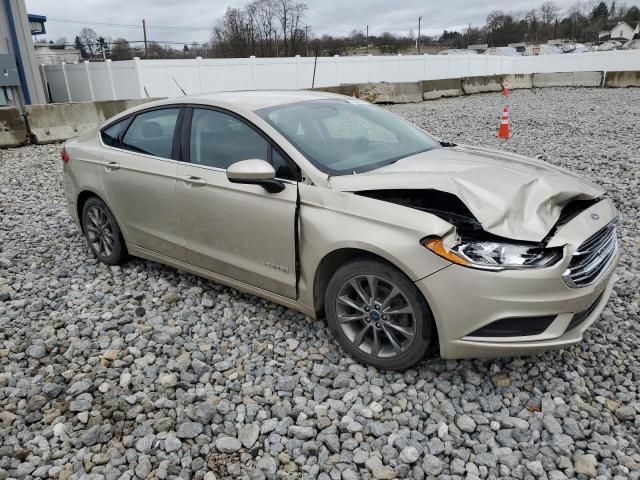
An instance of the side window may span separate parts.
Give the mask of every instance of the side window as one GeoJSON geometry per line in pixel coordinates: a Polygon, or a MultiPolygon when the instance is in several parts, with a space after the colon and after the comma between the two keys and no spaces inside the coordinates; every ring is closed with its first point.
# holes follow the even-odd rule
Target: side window
{"type": "Polygon", "coordinates": [[[190,137],[190,163],[225,169],[235,162],[248,159],[261,159],[268,161],[268,156],[270,145],[261,135],[241,121],[229,115],[218,111],[195,108],[193,112],[190,137]]]}
{"type": "Polygon", "coordinates": [[[127,124],[127,120],[123,120],[105,129],[101,133],[101,137],[104,144],[108,146],[115,146],[118,138],[127,124]]]}
{"type": "Polygon", "coordinates": [[[276,173],[276,178],[289,180],[298,181],[300,177],[297,166],[293,165],[289,160],[282,156],[276,148],[272,148],[272,164],[276,173]]]}
{"type": "Polygon", "coordinates": [[[170,159],[172,151],[174,132],[176,125],[179,109],[175,108],[150,111],[138,114],[135,118],[122,139],[122,148],[136,152],[157,156],[158,157],[170,159]]]}

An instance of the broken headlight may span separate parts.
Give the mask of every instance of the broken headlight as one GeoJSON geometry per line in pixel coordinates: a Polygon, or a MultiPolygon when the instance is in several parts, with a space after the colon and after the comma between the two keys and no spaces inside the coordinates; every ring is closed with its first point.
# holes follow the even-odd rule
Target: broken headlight
{"type": "Polygon", "coordinates": [[[539,268],[552,265],[562,258],[563,252],[562,248],[549,248],[527,244],[495,241],[458,239],[451,245],[447,247],[447,240],[437,237],[429,237],[422,242],[424,246],[438,255],[454,263],[465,266],[491,270],[531,268],[539,268]]]}

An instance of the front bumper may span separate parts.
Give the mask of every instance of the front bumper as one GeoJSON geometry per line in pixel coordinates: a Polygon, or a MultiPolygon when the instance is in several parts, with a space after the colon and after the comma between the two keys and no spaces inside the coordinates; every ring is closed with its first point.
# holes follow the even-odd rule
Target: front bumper
{"type": "Polygon", "coordinates": [[[596,207],[602,214],[602,221],[587,223],[584,218],[589,212],[579,216],[551,240],[557,245],[565,244],[565,259],[552,267],[530,270],[517,270],[489,271],[469,268],[453,264],[415,283],[430,306],[438,330],[441,357],[448,358],[490,357],[527,355],[554,348],[560,348],[580,342],[585,331],[593,324],[608,301],[617,277],[614,271],[620,256],[619,250],[592,284],[578,288],[570,288],[562,277],[578,245],[614,217],[614,210],[608,211],[609,206],[602,202],[596,207]],[[512,327],[520,322],[529,322],[533,318],[547,317],[549,324],[533,333],[499,335],[491,326],[507,323],[512,327]]]}
{"type": "Polygon", "coordinates": [[[437,324],[440,343],[441,358],[472,358],[527,355],[546,350],[565,347],[580,342],[585,331],[594,323],[610,297],[617,275],[612,271],[604,275],[599,282],[591,287],[567,292],[562,296],[552,289],[545,293],[532,291],[529,296],[520,292],[497,294],[490,287],[501,288],[488,278],[468,289],[461,286],[463,275],[451,266],[419,282],[418,286],[427,299],[437,324]],[[523,337],[475,337],[470,334],[483,326],[503,318],[540,316],[555,315],[555,319],[542,334],[523,337]],[[567,329],[574,316],[586,310],[590,312],[579,325],[571,329],[567,329]]]}

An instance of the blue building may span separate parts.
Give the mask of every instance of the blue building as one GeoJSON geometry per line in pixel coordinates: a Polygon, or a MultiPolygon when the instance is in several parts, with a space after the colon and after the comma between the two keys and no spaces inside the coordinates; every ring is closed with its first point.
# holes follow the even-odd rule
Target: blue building
{"type": "Polygon", "coordinates": [[[26,9],[24,0],[0,0],[0,106],[15,106],[20,108],[28,104],[46,103],[46,98],[32,40],[32,34],[45,33],[45,25],[46,17],[38,15],[28,15],[26,9]]]}

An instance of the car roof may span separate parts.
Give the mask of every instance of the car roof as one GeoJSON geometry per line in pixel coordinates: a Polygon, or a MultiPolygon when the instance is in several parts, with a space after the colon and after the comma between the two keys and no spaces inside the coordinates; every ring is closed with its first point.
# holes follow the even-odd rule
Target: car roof
{"type": "Polygon", "coordinates": [[[232,104],[241,109],[246,110],[253,111],[265,108],[305,101],[319,100],[324,99],[344,99],[349,98],[342,95],[319,91],[301,90],[252,90],[250,91],[231,91],[190,95],[181,98],[185,100],[192,99],[195,103],[214,104],[232,104]]]}
{"type": "Polygon", "coordinates": [[[298,90],[255,90],[251,91],[233,91],[196,94],[178,97],[151,100],[139,104],[107,119],[99,128],[101,129],[129,115],[138,113],[147,109],[179,104],[199,104],[225,108],[235,112],[242,111],[248,112],[270,107],[300,102],[326,99],[341,100],[352,100],[351,97],[322,91],[298,90]]]}

